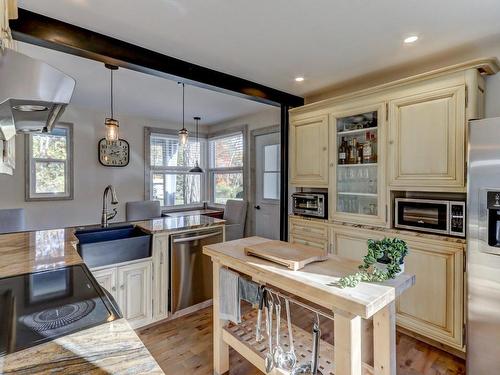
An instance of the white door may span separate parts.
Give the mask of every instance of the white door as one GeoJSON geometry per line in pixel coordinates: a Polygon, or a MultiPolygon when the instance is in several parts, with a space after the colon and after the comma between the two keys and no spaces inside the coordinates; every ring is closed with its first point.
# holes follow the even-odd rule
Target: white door
{"type": "Polygon", "coordinates": [[[254,187],[255,191],[254,215],[255,221],[255,235],[271,239],[280,239],[280,135],[279,131],[255,136],[255,183],[254,187]]]}
{"type": "Polygon", "coordinates": [[[118,268],[118,281],[119,285],[118,296],[118,301],[124,317],[134,327],[138,327],[143,325],[150,321],[152,317],[152,295],[151,297],[152,282],[151,271],[152,265],[151,261],[147,261],[123,266],[118,268]]]}
{"type": "Polygon", "coordinates": [[[113,297],[113,298],[117,299],[117,290],[116,286],[117,278],[117,271],[116,267],[111,267],[113,268],[109,268],[96,271],[92,271],[92,273],[98,283],[110,293],[113,297]]]}

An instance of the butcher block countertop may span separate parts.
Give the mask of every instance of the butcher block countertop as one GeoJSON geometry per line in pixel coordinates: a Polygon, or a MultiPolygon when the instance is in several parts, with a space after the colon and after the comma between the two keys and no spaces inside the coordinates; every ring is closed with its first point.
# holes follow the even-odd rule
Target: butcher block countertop
{"type": "Polygon", "coordinates": [[[293,290],[296,295],[333,311],[341,311],[356,315],[366,319],[371,317],[377,312],[392,302],[398,296],[415,283],[415,275],[403,274],[395,279],[381,283],[370,283],[362,282],[357,287],[341,289],[336,284],[340,277],[357,272],[359,263],[333,255],[329,255],[326,261],[312,263],[297,271],[290,270],[286,267],[255,257],[245,255],[245,246],[260,244],[270,240],[259,237],[251,237],[243,239],[205,246],[204,253],[224,265],[250,276],[256,281],[265,284],[269,284],[284,290],[293,290]]]}

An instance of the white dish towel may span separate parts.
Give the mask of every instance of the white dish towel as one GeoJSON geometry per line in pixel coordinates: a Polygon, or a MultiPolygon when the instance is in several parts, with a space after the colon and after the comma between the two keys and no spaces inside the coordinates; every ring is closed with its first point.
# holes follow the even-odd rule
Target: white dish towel
{"type": "Polygon", "coordinates": [[[237,324],[241,323],[241,315],[239,293],[239,274],[230,270],[222,267],[219,272],[219,294],[220,318],[224,320],[229,320],[237,324]]]}

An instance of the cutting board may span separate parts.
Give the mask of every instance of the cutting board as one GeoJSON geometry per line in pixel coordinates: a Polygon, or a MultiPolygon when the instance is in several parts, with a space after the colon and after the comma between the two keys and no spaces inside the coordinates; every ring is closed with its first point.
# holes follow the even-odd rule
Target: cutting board
{"type": "Polygon", "coordinates": [[[270,241],[255,245],[245,247],[245,255],[258,257],[287,267],[292,270],[296,271],[302,268],[308,264],[314,262],[326,260],[328,257],[323,250],[295,243],[293,244],[275,240],[270,240],[270,241]]]}

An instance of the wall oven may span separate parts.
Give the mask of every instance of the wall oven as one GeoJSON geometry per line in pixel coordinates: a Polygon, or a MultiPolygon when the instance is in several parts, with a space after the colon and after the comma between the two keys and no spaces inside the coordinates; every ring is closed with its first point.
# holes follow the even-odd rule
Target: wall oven
{"type": "Polygon", "coordinates": [[[461,201],[437,200],[421,199],[395,198],[395,227],[454,236],[465,237],[465,202],[461,201]]]}
{"type": "Polygon", "coordinates": [[[326,219],[328,217],[327,206],[327,193],[299,192],[292,194],[292,213],[303,216],[308,216],[326,219]]]}

